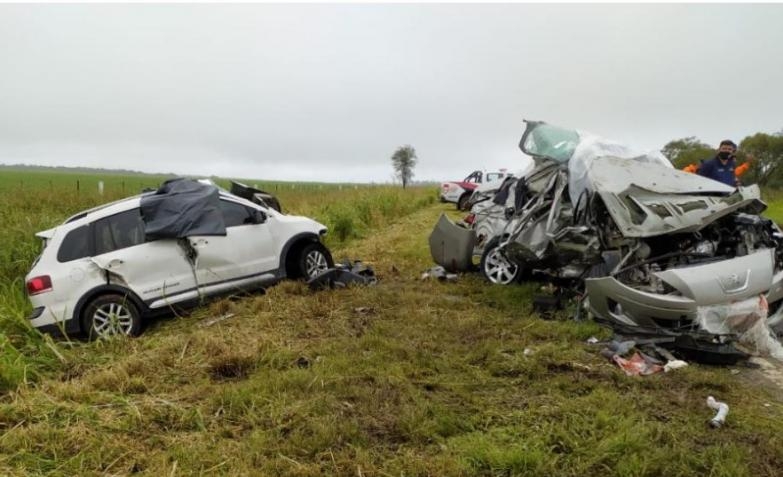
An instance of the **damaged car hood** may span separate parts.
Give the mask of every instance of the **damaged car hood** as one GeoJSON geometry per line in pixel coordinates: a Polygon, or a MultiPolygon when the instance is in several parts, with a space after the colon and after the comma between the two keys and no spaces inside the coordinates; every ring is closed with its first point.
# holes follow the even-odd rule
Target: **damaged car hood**
{"type": "Polygon", "coordinates": [[[601,197],[621,233],[627,237],[647,237],[672,233],[695,232],[723,217],[739,210],[746,210],[751,213],[760,213],[767,207],[760,199],[760,192],[757,186],[736,189],[716,181],[693,174],[657,165],[613,157],[601,157],[594,160],[588,173],[590,188],[601,197]]]}

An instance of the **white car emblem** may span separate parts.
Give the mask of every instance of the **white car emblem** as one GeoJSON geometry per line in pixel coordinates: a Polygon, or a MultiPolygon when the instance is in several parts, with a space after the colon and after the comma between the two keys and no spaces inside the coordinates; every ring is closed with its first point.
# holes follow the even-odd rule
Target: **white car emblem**
{"type": "Polygon", "coordinates": [[[736,273],[728,275],[720,276],[718,279],[720,285],[724,292],[729,293],[735,293],[740,292],[747,288],[750,274],[750,270],[747,270],[744,277],[743,277],[736,273]]]}

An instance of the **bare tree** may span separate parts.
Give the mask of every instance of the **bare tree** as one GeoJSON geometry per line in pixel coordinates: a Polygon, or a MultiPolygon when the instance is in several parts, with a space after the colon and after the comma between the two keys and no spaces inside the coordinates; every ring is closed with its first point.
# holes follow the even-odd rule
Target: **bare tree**
{"type": "Polygon", "coordinates": [[[396,176],[400,179],[404,188],[406,188],[414,174],[413,171],[417,161],[416,150],[410,145],[406,145],[398,148],[391,157],[396,176]]]}

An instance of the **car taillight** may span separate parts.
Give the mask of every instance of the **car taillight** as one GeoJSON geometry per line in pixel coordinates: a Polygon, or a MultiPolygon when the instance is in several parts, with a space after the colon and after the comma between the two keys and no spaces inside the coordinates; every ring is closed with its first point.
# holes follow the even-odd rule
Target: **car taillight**
{"type": "Polygon", "coordinates": [[[27,281],[26,286],[28,295],[32,296],[52,290],[52,284],[51,279],[48,275],[44,275],[35,277],[27,281]]]}
{"type": "Polygon", "coordinates": [[[464,218],[464,222],[472,226],[475,221],[475,214],[471,214],[473,213],[469,214],[464,218]]]}

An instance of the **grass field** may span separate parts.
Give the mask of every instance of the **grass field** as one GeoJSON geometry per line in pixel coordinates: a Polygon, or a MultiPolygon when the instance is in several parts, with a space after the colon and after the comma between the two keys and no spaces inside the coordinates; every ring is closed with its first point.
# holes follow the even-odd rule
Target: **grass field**
{"type": "Polygon", "coordinates": [[[278,193],[287,212],[309,215],[331,226],[329,244],[336,257],[360,257],[374,266],[381,280],[378,286],[312,293],[300,282],[287,282],[256,296],[215,301],[180,318],[154,321],[140,338],[91,343],[54,343],[28,328],[24,318],[28,308],[20,280],[38,251],[33,233],[61,222],[70,213],[123,194],[107,183],[104,197],[89,189],[71,190],[72,177],[50,177],[35,187],[20,188],[7,178],[0,179],[1,251],[0,329],[3,333],[0,369],[0,475],[390,475],[745,476],[780,475],[783,464],[783,402],[767,388],[754,384],[752,370],[694,365],[674,373],[643,378],[628,378],[584,342],[589,336],[607,337],[609,333],[590,322],[572,322],[564,316],[546,322],[532,314],[530,300],[538,286],[494,287],[471,275],[451,284],[419,280],[419,276],[431,263],[425,240],[440,212],[454,207],[436,203],[433,189],[325,187],[311,190],[281,188],[278,193]],[[726,427],[715,430],[706,425],[712,412],[703,403],[712,394],[732,406],[726,427]],[[235,316],[208,327],[207,320],[228,313],[235,316]]]}

